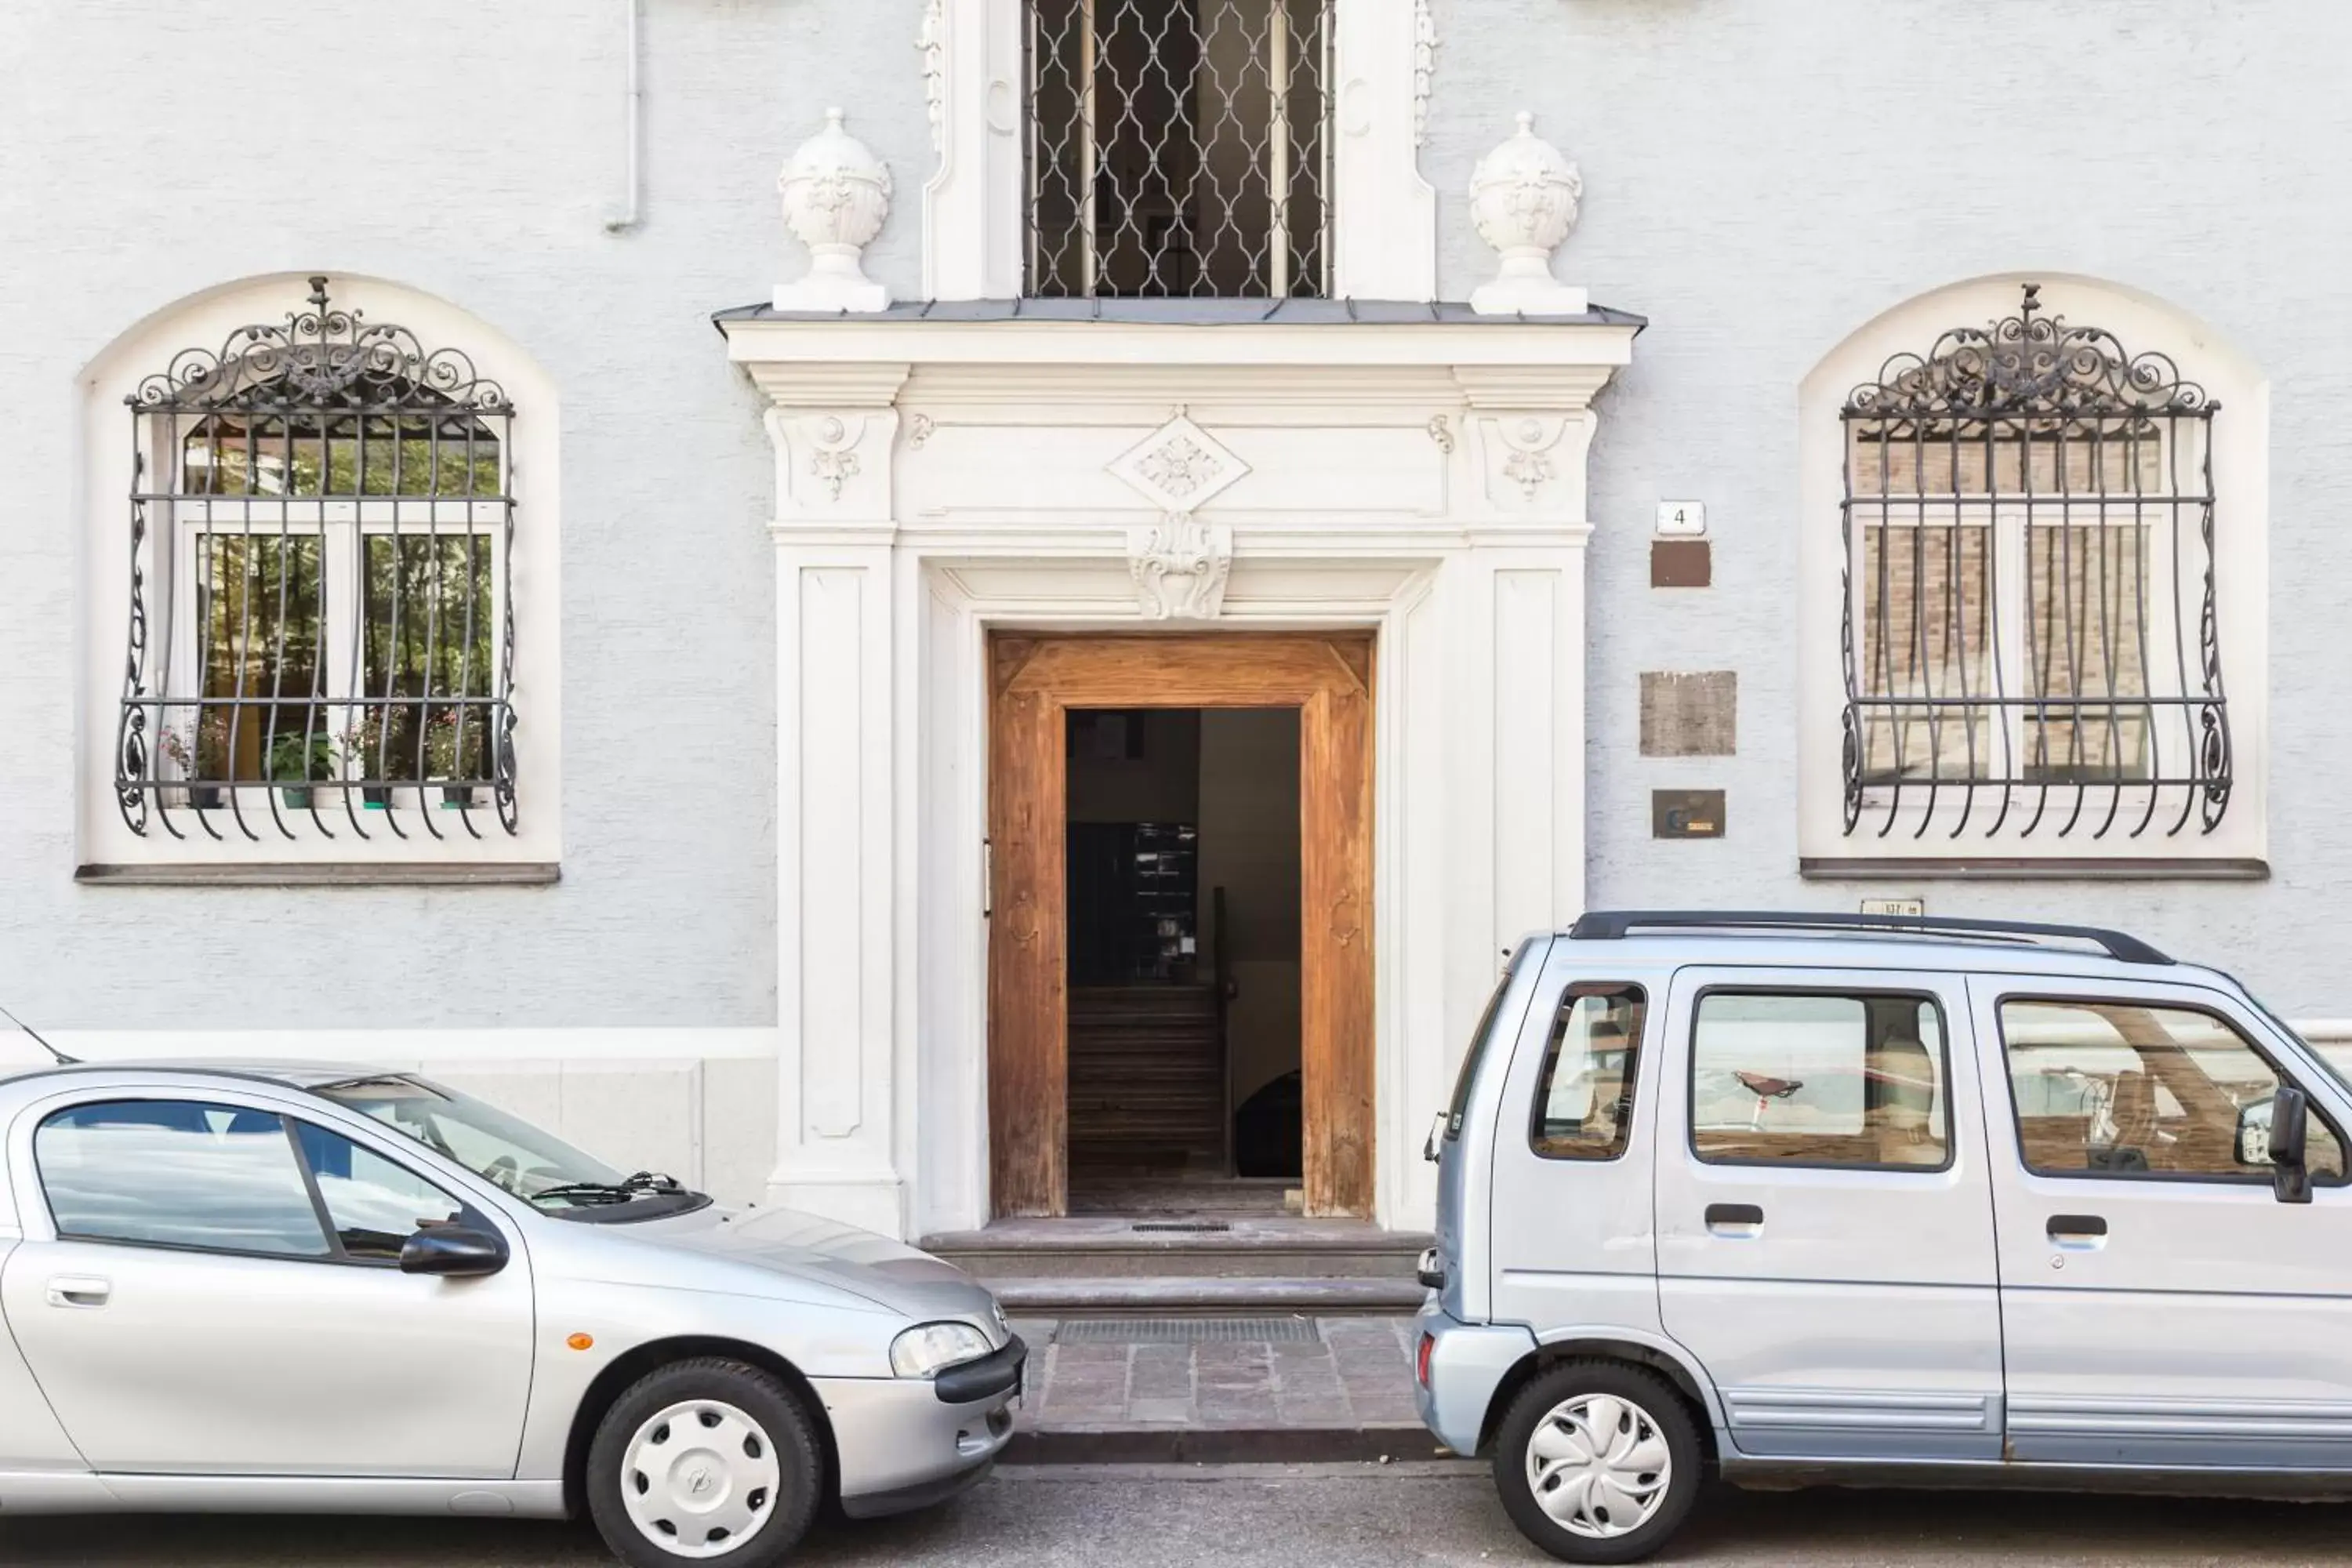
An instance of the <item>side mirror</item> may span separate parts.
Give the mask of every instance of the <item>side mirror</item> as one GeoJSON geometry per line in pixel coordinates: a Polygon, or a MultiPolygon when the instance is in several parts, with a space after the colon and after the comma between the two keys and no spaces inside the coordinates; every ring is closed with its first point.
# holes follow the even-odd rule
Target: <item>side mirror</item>
{"type": "Polygon", "coordinates": [[[480,1277],[500,1272],[509,1260],[509,1252],[503,1238],[492,1231],[452,1226],[419,1230],[404,1242],[397,1265],[404,1273],[452,1277],[480,1277]]]}
{"type": "MultiPolygon", "coordinates": [[[[2309,1100],[2302,1089],[2283,1083],[2273,1094],[2268,1106],[2267,1151],[2273,1172],[2274,1195],[2281,1203],[2307,1204],[2312,1200],[2311,1183],[2305,1161],[2309,1100]]],[[[2248,1142],[2247,1114],[2242,1112],[2240,1125],[2242,1152],[2248,1142]]]]}
{"type": "Polygon", "coordinates": [[[1436,1115],[1424,1143],[1423,1156],[1425,1162],[1433,1163],[1441,1163],[1441,1143],[1450,1118],[1447,1112],[1441,1111],[1436,1115]]]}

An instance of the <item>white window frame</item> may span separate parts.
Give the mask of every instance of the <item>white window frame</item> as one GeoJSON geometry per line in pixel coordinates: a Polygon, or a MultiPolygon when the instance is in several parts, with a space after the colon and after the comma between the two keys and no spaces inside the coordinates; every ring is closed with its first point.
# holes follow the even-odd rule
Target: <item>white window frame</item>
{"type": "MultiPolygon", "coordinates": [[[[134,440],[184,440],[188,428],[133,428],[125,400],[188,347],[217,348],[247,323],[280,321],[303,307],[309,284],[297,273],[238,282],[150,316],[103,351],[82,376],[84,571],[80,581],[81,682],[78,714],[77,876],[88,884],[555,881],[562,860],[560,493],[560,404],[551,382],[516,342],[447,302],[376,279],[331,279],[334,308],[358,310],[368,323],[396,322],[431,349],[457,349],[501,385],[517,409],[501,457],[516,525],[510,545],[504,537],[503,507],[457,497],[301,500],[287,532],[325,534],[329,593],[346,590],[345,611],[356,616],[360,539],[491,533],[494,607],[512,603],[517,832],[499,827],[487,791],[473,813],[436,812],[437,837],[404,809],[405,836],[370,825],[364,837],[351,830],[341,810],[320,809],[331,836],[306,829],[289,837],[274,826],[262,782],[236,787],[246,815],[257,825],[257,837],[237,829],[226,805],[209,812],[218,837],[199,828],[185,805],[173,805],[178,837],[152,825],[142,836],[125,822],[112,788],[134,566],[127,499],[158,472],[171,472],[134,440]],[[147,458],[147,481],[137,481],[134,455],[147,458]],[[479,837],[453,824],[471,814],[479,837]]],[[[240,518],[252,516],[253,538],[278,534],[279,501],[263,502],[267,524],[244,497],[223,496],[194,505],[152,502],[140,558],[152,661],[170,661],[173,690],[188,689],[198,628],[193,543],[209,510],[213,533],[237,538],[240,518]]],[[[329,637],[327,686],[330,698],[350,698],[360,657],[347,619],[329,637]]],[[[158,759],[158,778],[169,778],[170,763],[158,759]]]]}
{"type": "MultiPolygon", "coordinates": [[[[933,146],[940,162],[922,189],[925,297],[939,300],[1012,300],[1026,294],[1028,182],[1024,157],[1025,0],[928,0],[919,37],[933,146]]],[[[1434,300],[1437,282],[1436,199],[1418,168],[1436,37],[1429,0],[1335,0],[1330,81],[1332,177],[1326,195],[1333,251],[1331,298],[1411,301],[1434,300]]]]}
{"type": "MultiPolygon", "coordinates": [[[[2096,279],[2019,272],[1948,286],[1896,304],[1842,342],[1807,375],[1800,390],[1799,622],[1799,840],[1801,873],[1816,879],[2105,877],[2253,879],[2267,876],[2268,542],[2268,386],[2259,371],[2205,326],[2151,297],[2096,279]],[[1848,450],[1841,412],[1854,387],[1874,382],[1890,356],[1927,353],[1944,331],[2015,316],[2022,284],[2039,281],[2045,312],[2113,332],[2131,352],[2165,353],[2221,407],[2210,426],[2217,539],[2216,611],[2226,687],[2233,776],[2227,813],[2210,834],[2194,819],[2177,835],[2163,832],[2179,804],[2168,800],[2147,832],[2129,834],[2142,809],[2133,785],[2111,831],[2095,837],[2089,829],[2106,815],[2105,786],[2093,786],[2085,824],[2063,836],[2054,829],[2073,809],[2074,784],[2050,786],[2053,805],[2036,832],[2021,834],[2042,786],[2012,786],[2009,818],[1997,834],[1987,831],[2000,811],[1997,791],[1983,790],[1958,837],[1948,785],[1932,806],[1927,784],[1906,782],[1892,827],[1885,826],[1893,785],[1865,785],[1863,823],[1846,831],[1842,753],[1844,695],[1842,512],[1848,450]]],[[[2004,583],[1996,605],[2005,656],[2023,657],[2023,595],[2004,583]]],[[[2158,709],[2154,765],[2175,777],[2184,738],[2158,709]]],[[[2151,622],[2147,659],[2170,668],[2176,647],[2169,607],[2151,622]]],[[[2173,563],[2161,522],[2150,520],[2149,581],[2168,584],[2173,563]]],[[[1990,502],[2000,548],[2021,548],[2023,523],[2013,509],[1990,502]]],[[[1862,551],[1856,546],[1853,589],[1857,661],[1864,658],[1862,551]]],[[[2012,689],[2022,690],[2022,671],[2011,672],[2012,689]]],[[[2022,716],[2010,720],[2022,742],[2022,716]]]]}

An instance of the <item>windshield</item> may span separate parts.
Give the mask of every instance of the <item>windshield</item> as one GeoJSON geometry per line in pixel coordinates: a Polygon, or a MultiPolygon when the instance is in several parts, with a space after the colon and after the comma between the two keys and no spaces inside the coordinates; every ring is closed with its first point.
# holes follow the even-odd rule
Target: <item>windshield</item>
{"type": "MultiPolygon", "coordinates": [[[[682,1196],[703,1200],[649,1173],[625,1174],[524,1121],[466,1095],[408,1075],[388,1075],[323,1086],[316,1093],[392,1127],[509,1191],[552,1213],[600,1211],[656,1204],[674,1210],[682,1196]]],[[[652,1217],[634,1211],[624,1217],[652,1217]]]]}

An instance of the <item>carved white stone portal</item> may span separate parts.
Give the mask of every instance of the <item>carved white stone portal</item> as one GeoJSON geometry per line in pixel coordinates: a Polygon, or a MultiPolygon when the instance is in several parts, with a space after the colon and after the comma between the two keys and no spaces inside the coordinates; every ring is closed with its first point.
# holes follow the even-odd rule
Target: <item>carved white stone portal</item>
{"type": "Polygon", "coordinates": [[[1473,291],[1472,308],[1480,314],[1577,315],[1587,311],[1588,291],[1558,282],[1551,271],[1551,255],[1565,242],[1575,223],[1582,193],[1580,172],[1555,146],[1533,134],[1533,114],[1519,113],[1517,132],[1481,161],[1474,173],[1469,193],[1477,232],[1497,251],[1501,263],[1496,279],[1473,291]]]}
{"type": "Polygon", "coordinates": [[[845,132],[842,110],[828,109],[826,127],[796,152],[777,180],[787,226],[811,251],[812,268],[801,280],[777,286],[772,301],[779,311],[876,311],[890,303],[887,286],[867,278],[862,270],[862,250],[877,236],[889,211],[892,185],[890,172],[866,146],[845,132]]]}

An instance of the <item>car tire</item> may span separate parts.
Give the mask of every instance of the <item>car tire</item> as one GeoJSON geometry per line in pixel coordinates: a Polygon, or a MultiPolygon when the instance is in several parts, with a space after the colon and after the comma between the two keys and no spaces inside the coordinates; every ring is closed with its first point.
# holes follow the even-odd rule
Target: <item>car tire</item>
{"type": "Polygon", "coordinates": [[[1499,1426],[1493,1460],[1494,1478],[1507,1510],[1523,1534],[1551,1555],[1571,1563],[1612,1564],[1638,1562],[1654,1553],[1684,1522],[1696,1497],[1704,1459],[1697,1429],[1685,1399],[1664,1377],[1639,1366],[1598,1359],[1569,1361],[1541,1373],[1517,1395],[1499,1426]]]}
{"type": "Polygon", "coordinates": [[[586,1459],[584,1489],[592,1518],[609,1548],[633,1568],[677,1568],[698,1563],[734,1568],[770,1568],[784,1561],[803,1537],[822,1500],[824,1462],[812,1419],[799,1397],[774,1373],[741,1362],[714,1357],[683,1360],[655,1369],[623,1392],[600,1420],[586,1459]]]}

